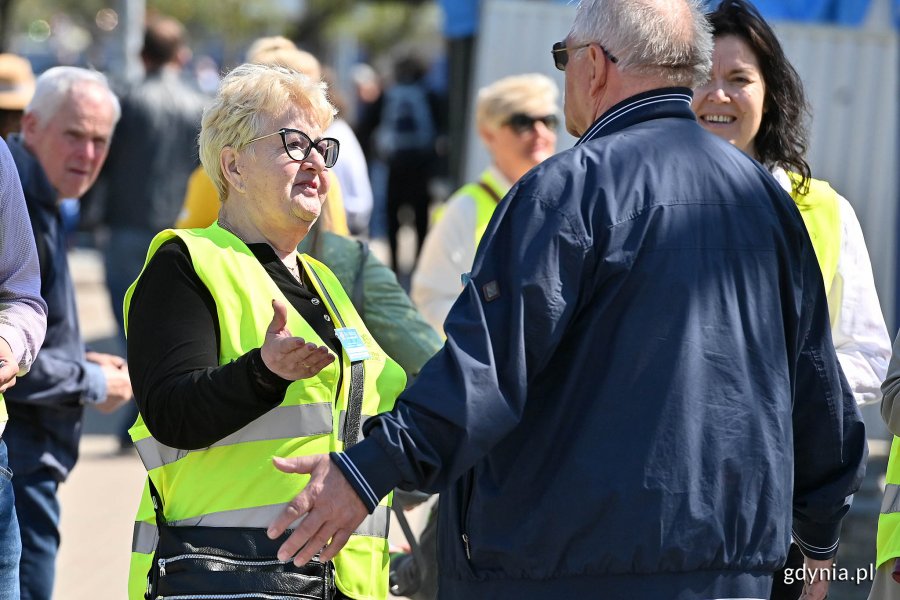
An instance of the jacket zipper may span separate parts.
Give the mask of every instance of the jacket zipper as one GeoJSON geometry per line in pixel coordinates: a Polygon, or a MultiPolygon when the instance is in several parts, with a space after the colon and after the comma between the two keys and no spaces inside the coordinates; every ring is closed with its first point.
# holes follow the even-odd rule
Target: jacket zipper
{"type": "Polygon", "coordinates": [[[474,486],[474,467],[467,472],[466,477],[467,487],[462,499],[461,512],[461,527],[462,531],[461,536],[467,560],[471,560],[471,549],[469,536],[467,532],[468,526],[468,513],[474,486]]]}

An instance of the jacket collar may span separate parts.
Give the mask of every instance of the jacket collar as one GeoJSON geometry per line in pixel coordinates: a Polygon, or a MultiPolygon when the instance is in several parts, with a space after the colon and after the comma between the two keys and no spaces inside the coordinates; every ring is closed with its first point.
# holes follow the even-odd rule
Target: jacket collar
{"type": "Polygon", "coordinates": [[[597,119],[578,141],[576,145],[613,133],[642,122],[660,118],[681,118],[696,119],[691,108],[692,93],[689,88],[674,87],[652,90],[641,93],[626,99],[613,106],[597,119]]]}
{"type": "Polygon", "coordinates": [[[18,171],[25,197],[31,200],[36,201],[47,208],[58,209],[57,194],[38,161],[26,148],[20,134],[12,134],[6,139],[18,171]]]}

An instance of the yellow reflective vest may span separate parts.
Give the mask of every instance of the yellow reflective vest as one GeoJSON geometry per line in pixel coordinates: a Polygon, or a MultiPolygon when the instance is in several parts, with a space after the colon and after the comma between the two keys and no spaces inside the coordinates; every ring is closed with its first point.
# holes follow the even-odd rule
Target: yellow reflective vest
{"type": "Polygon", "coordinates": [[[792,184],[791,195],[800,212],[813,245],[823,278],[826,292],[831,290],[837,272],[842,238],[839,198],[837,193],[826,181],[810,179],[808,184],[809,188],[806,193],[801,193],[796,190],[803,178],[798,174],[789,172],[787,174],[792,184]]]}
{"type": "MultiPolygon", "coordinates": [[[[266,528],[308,481],[308,476],[282,473],[272,466],[272,456],[293,457],[343,450],[343,421],[346,413],[351,383],[349,358],[343,350],[340,365],[335,360],[314,377],[292,382],[279,406],[206,449],[191,451],[168,447],[155,440],[139,416],[130,433],[143,462],[162,499],[166,520],[173,525],[191,525],[266,528]]],[[[215,299],[220,330],[219,364],[225,364],[261,346],[272,315],[271,302],[274,297],[288,306],[288,328],[295,335],[322,346],[324,342],[291,305],[242,240],[214,224],[204,229],[162,231],[151,243],[147,263],[163,243],[177,235],[187,246],[196,273],[215,299]]],[[[307,255],[299,255],[302,264],[337,327],[354,327],[365,343],[371,357],[364,361],[362,419],[390,409],[407,380],[402,368],[382,351],[366,328],[332,271],[307,255]]],[[[390,495],[362,524],[334,560],[336,585],[346,596],[358,599],[383,599],[387,597],[389,560],[387,536],[390,495]]],[[[135,524],[129,580],[129,600],[143,600],[157,537],[154,513],[146,482],[135,524]]],[[[126,333],[130,300],[140,276],[127,292],[124,307],[126,333]]]]}
{"type": "MultiPolygon", "coordinates": [[[[463,195],[471,197],[475,203],[476,213],[475,229],[473,233],[473,242],[476,249],[484,234],[491,218],[499,202],[505,195],[508,190],[497,179],[490,169],[486,169],[480,176],[477,182],[468,183],[455,192],[448,201],[452,201],[454,196],[463,195]]],[[[442,205],[434,211],[432,219],[435,223],[442,218],[446,205],[442,205]]]]}
{"type": "Polygon", "coordinates": [[[895,436],[892,442],[886,475],[885,490],[878,521],[876,547],[876,568],[880,568],[886,561],[900,557],[900,438],[895,436]]]}

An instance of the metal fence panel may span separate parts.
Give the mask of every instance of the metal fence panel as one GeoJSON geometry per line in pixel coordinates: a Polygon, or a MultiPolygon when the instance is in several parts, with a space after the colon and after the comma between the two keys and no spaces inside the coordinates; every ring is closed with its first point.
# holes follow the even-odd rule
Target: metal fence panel
{"type": "MultiPolygon", "coordinates": [[[[892,331],[895,311],[896,252],[895,235],[898,192],[898,115],[896,96],[898,88],[898,53],[897,34],[893,32],[805,25],[781,24],[776,27],[788,56],[802,77],[813,112],[809,160],[815,177],[829,181],[855,208],[867,242],[883,310],[892,331]]],[[[574,17],[574,6],[522,0],[487,0],[482,7],[481,31],[475,57],[472,92],[504,76],[528,72],[540,72],[552,77],[564,91],[564,75],[553,68],[549,47],[566,36],[574,17]]],[[[469,126],[466,151],[466,178],[473,179],[490,159],[479,140],[473,121],[469,126]]],[[[569,148],[575,140],[564,131],[559,131],[558,150],[569,148]]]]}
{"type": "Polygon", "coordinates": [[[811,136],[808,158],[814,176],[826,180],[853,205],[863,229],[872,263],[882,308],[890,326],[895,320],[896,235],[898,188],[897,168],[898,160],[898,52],[897,35],[892,32],[878,32],[834,27],[781,25],[776,28],[786,53],[801,76],[812,109],[811,136]]]}

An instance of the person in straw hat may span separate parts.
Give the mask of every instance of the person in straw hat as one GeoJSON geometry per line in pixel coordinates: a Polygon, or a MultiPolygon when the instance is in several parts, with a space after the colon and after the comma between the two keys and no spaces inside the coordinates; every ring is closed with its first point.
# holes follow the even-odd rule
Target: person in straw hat
{"type": "Polygon", "coordinates": [[[35,84],[35,78],[29,61],[17,55],[8,53],[0,53],[0,137],[6,138],[10,133],[19,132],[23,111],[33,96],[35,84]]]}

